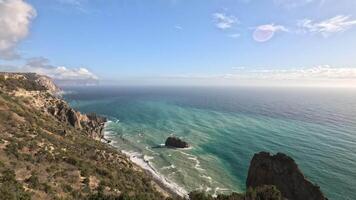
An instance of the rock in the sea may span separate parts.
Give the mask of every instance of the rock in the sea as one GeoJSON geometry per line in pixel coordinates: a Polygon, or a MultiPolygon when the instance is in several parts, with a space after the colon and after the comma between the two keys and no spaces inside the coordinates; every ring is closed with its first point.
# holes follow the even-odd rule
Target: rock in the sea
{"type": "Polygon", "coordinates": [[[254,188],[265,185],[275,185],[280,192],[281,192],[283,197],[292,200],[326,200],[328,199],[324,196],[319,187],[313,184],[305,178],[303,174],[293,159],[285,154],[279,153],[275,155],[270,155],[270,153],[264,152],[259,152],[261,153],[255,154],[251,162],[246,183],[247,188],[251,187],[254,188]]]}
{"type": "Polygon", "coordinates": [[[184,141],[179,138],[171,136],[172,137],[168,137],[165,143],[166,148],[167,147],[180,148],[185,148],[189,147],[188,143],[184,141]]]}

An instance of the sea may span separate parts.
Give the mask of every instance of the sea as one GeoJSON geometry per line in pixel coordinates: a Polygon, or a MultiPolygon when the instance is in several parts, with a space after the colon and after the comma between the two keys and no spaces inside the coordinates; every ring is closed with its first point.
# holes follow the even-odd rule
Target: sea
{"type": "Polygon", "coordinates": [[[211,194],[243,192],[247,189],[245,185],[250,161],[255,153],[263,151],[274,153],[281,152],[291,156],[308,179],[319,186],[325,195],[332,200],[356,200],[356,89],[338,88],[257,87],[168,87],[148,86],[143,87],[123,86],[92,86],[90,87],[65,87],[64,98],[76,109],[85,113],[93,112],[107,117],[109,121],[105,128],[105,137],[111,140],[112,145],[129,156],[143,167],[148,168],[166,183],[183,193],[196,190],[204,191],[211,194]],[[177,149],[165,148],[163,144],[168,136],[178,136],[191,145],[189,149],[177,149]]]}

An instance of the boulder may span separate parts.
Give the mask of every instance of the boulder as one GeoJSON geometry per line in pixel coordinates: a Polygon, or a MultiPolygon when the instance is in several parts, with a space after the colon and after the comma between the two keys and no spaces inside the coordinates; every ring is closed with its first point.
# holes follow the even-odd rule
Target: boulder
{"type": "Polygon", "coordinates": [[[281,192],[283,197],[292,200],[326,200],[328,199],[324,196],[319,187],[307,180],[295,162],[292,158],[282,153],[278,153],[275,155],[270,155],[270,153],[265,152],[261,152],[254,155],[251,161],[246,182],[246,188],[254,188],[265,185],[275,185],[280,192],[281,192]]]}
{"type": "Polygon", "coordinates": [[[181,138],[170,136],[172,137],[168,137],[165,143],[166,148],[167,147],[180,148],[185,148],[189,147],[188,143],[180,139],[181,138]]]}

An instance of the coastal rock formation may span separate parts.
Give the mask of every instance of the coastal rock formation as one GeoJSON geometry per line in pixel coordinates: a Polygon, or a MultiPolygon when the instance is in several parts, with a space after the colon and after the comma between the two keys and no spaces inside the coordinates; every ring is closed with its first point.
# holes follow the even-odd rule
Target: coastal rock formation
{"type": "Polygon", "coordinates": [[[270,153],[265,152],[261,152],[254,155],[251,162],[246,183],[246,188],[255,188],[259,186],[268,185],[275,185],[280,192],[281,192],[283,197],[292,200],[326,200],[328,199],[324,196],[319,187],[313,184],[305,178],[303,174],[293,159],[285,154],[279,153],[275,155],[270,155],[270,153]]]}
{"type": "Polygon", "coordinates": [[[142,169],[129,160],[129,158],[114,148],[102,142],[95,140],[101,137],[101,131],[104,126],[105,119],[94,114],[82,114],[74,110],[62,99],[53,93],[55,88],[52,82],[45,77],[41,79],[39,75],[22,73],[0,73],[0,199],[74,199],[78,200],[97,199],[132,199],[165,200],[163,193],[167,190],[154,180],[142,169]]]}
{"type": "Polygon", "coordinates": [[[69,106],[67,102],[60,98],[59,93],[61,91],[52,80],[51,78],[33,73],[14,73],[0,72],[0,84],[4,90],[8,90],[13,96],[27,98],[28,104],[42,111],[55,117],[60,121],[77,129],[81,130],[93,139],[99,140],[103,138],[102,130],[103,130],[106,119],[103,117],[98,116],[94,114],[82,114],[69,106]]]}
{"type": "Polygon", "coordinates": [[[184,141],[179,138],[171,136],[172,137],[168,137],[165,143],[166,148],[167,147],[180,148],[185,148],[189,147],[188,143],[184,141]]]}
{"type": "Polygon", "coordinates": [[[105,121],[106,123],[106,118],[99,116],[95,114],[82,114],[79,112],[69,107],[69,106],[66,102],[62,101],[56,103],[51,106],[48,107],[48,112],[62,122],[66,123],[80,130],[85,130],[85,132],[89,134],[90,137],[98,140],[103,138],[103,133],[102,131],[104,127],[105,121]]]}
{"type": "Polygon", "coordinates": [[[38,84],[47,89],[47,91],[48,91],[53,94],[56,94],[62,90],[57,86],[57,85],[53,83],[52,79],[46,76],[34,74],[32,74],[35,78],[37,80],[35,80],[38,84]]]}

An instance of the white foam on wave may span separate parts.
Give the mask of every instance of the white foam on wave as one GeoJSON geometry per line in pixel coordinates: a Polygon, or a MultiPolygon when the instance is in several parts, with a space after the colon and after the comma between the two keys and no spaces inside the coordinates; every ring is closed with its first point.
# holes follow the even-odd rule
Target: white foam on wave
{"type": "Polygon", "coordinates": [[[155,155],[159,155],[160,154],[156,152],[151,149],[147,146],[146,145],[145,149],[155,155]]]}
{"type": "Polygon", "coordinates": [[[172,164],[172,165],[162,167],[161,169],[164,170],[171,169],[175,169],[176,167],[176,166],[172,164]]]}
{"type": "Polygon", "coordinates": [[[200,164],[200,160],[199,162],[198,157],[188,153],[181,151],[179,152],[182,153],[184,155],[188,156],[188,158],[186,159],[193,160],[195,163],[194,168],[200,171],[204,171],[206,170],[202,168],[200,164]]]}
{"type": "Polygon", "coordinates": [[[196,156],[192,157],[188,157],[188,159],[195,161],[195,165],[194,168],[201,171],[205,171],[205,169],[201,168],[200,162],[196,156]]]}
{"type": "Polygon", "coordinates": [[[212,195],[214,198],[218,196],[217,195],[218,191],[228,191],[230,190],[226,188],[222,188],[216,187],[214,191],[214,194],[212,195]]]}
{"type": "Polygon", "coordinates": [[[144,161],[149,162],[149,161],[154,159],[154,157],[145,155],[143,157],[144,161]]]}
{"type": "Polygon", "coordinates": [[[136,152],[132,152],[121,150],[121,152],[128,156],[132,162],[136,164],[142,168],[150,173],[156,181],[158,181],[164,185],[168,188],[173,191],[178,195],[182,197],[187,197],[188,193],[186,190],[170,180],[169,180],[158,172],[148,161],[145,161],[144,156],[141,154],[136,152]]]}
{"type": "Polygon", "coordinates": [[[105,128],[111,123],[113,122],[110,120],[106,121],[104,124],[104,128],[105,128]]]}
{"type": "MultiPolygon", "coordinates": [[[[162,184],[170,190],[175,193],[179,196],[186,198],[188,197],[188,192],[182,187],[170,180],[165,177],[161,174],[151,165],[149,161],[153,159],[154,159],[154,157],[145,155],[143,155],[137,152],[121,150],[122,153],[128,156],[131,161],[142,168],[143,169],[150,173],[154,179],[162,184]]],[[[112,131],[106,130],[104,128],[104,138],[108,140],[111,140],[111,145],[115,147],[115,144],[117,144],[116,139],[117,135],[115,135],[112,131]]],[[[114,123],[111,121],[107,121],[104,126],[106,128],[110,123],[114,123]]],[[[147,147],[146,146],[146,150],[150,151],[155,154],[157,154],[157,153],[147,147]]],[[[162,147],[166,144],[161,144],[162,147]]]]}
{"type": "Polygon", "coordinates": [[[201,177],[206,179],[210,181],[211,182],[212,181],[212,177],[204,175],[200,175],[201,177]]]}

